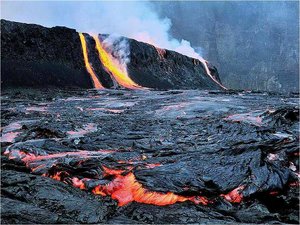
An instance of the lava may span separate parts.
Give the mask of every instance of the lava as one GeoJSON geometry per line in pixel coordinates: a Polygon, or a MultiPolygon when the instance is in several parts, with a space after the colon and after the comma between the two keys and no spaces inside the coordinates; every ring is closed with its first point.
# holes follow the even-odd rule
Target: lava
{"type": "Polygon", "coordinates": [[[159,57],[161,60],[165,58],[166,52],[166,50],[158,47],[155,47],[156,50],[159,56],[159,57]]]}
{"type": "Polygon", "coordinates": [[[202,64],[203,65],[206,72],[209,77],[216,83],[221,87],[226,90],[228,89],[224,86],[218,81],[214,78],[209,69],[207,63],[207,61],[201,57],[198,57],[199,60],[202,64]]]}
{"type": "Polygon", "coordinates": [[[2,134],[1,139],[0,137],[0,142],[10,142],[10,143],[14,142],[15,138],[22,132],[7,132],[9,133],[2,134]]]}
{"type": "Polygon", "coordinates": [[[114,199],[118,201],[119,206],[123,206],[133,201],[146,204],[151,204],[155,205],[162,206],[173,204],[177,202],[191,201],[197,204],[201,204],[206,205],[208,204],[208,200],[204,197],[198,196],[187,197],[178,195],[171,192],[165,193],[150,191],[142,187],[142,186],[136,179],[133,173],[131,172],[126,175],[117,174],[115,179],[107,185],[99,185],[93,189],[93,193],[104,196],[109,195],[114,199]]]}
{"type": "MultiPolygon", "coordinates": [[[[178,195],[171,192],[164,193],[146,190],[137,180],[131,171],[133,167],[128,167],[124,170],[120,169],[112,169],[102,165],[103,173],[103,177],[113,176],[113,180],[109,183],[105,185],[98,185],[92,189],[92,193],[97,194],[95,195],[110,196],[119,202],[119,206],[123,206],[133,201],[146,204],[152,204],[160,206],[169,205],[178,202],[191,201],[197,204],[201,204],[205,205],[208,204],[208,200],[204,197],[200,196],[195,196],[187,197],[178,195]]],[[[32,167],[32,163],[38,161],[49,159],[66,157],[77,156],[86,157],[102,151],[88,152],[89,151],[72,152],[68,152],[37,156],[31,153],[27,153],[23,151],[15,150],[11,151],[7,151],[3,154],[6,155],[11,159],[19,159],[24,162],[27,167],[32,167]]],[[[92,179],[86,178],[80,179],[76,177],[70,177],[70,173],[63,171],[58,171],[53,174],[44,173],[42,176],[47,176],[55,180],[61,181],[67,183],[64,178],[71,178],[72,184],[75,187],[83,190],[87,190],[85,183],[92,179]]],[[[45,166],[45,163],[31,169],[32,171],[45,166]]],[[[149,164],[151,169],[156,166],[160,166],[160,164],[149,164]]],[[[52,164],[53,167],[56,164],[52,164]]]]}
{"type": "Polygon", "coordinates": [[[142,87],[135,83],[128,75],[126,71],[121,69],[120,65],[109,55],[103,47],[99,40],[97,36],[94,36],[94,37],[96,44],[96,48],[98,52],[100,61],[101,61],[103,65],[106,69],[121,86],[130,89],[138,89],[142,88],[142,87]]]}
{"type": "Polygon", "coordinates": [[[159,163],[154,163],[150,164],[146,164],[146,168],[152,169],[153,168],[161,166],[161,164],[159,163]]]}
{"type": "Polygon", "coordinates": [[[89,123],[85,125],[84,125],[82,129],[79,129],[75,131],[67,131],[67,135],[68,134],[70,138],[75,138],[82,137],[87,134],[89,133],[93,133],[93,132],[97,131],[97,125],[93,123],[89,123]]]}
{"type": "Polygon", "coordinates": [[[27,106],[26,111],[33,111],[42,112],[46,112],[47,111],[47,107],[43,106],[39,107],[33,106],[32,107],[28,107],[27,106]]]}
{"type": "Polygon", "coordinates": [[[2,127],[2,132],[5,133],[10,132],[21,129],[22,127],[22,125],[18,122],[14,122],[4,127],[2,127]]]}
{"type": "Polygon", "coordinates": [[[101,84],[96,75],[90,63],[89,64],[87,48],[85,38],[83,34],[81,33],[79,33],[80,38],[83,52],[84,60],[86,68],[91,77],[95,88],[98,89],[102,89],[104,88],[101,84]]]}
{"type": "Polygon", "coordinates": [[[89,151],[73,151],[67,152],[57,153],[46,155],[37,155],[19,150],[17,150],[7,151],[7,150],[3,153],[10,159],[17,159],[22,161],[28,165],[29,165],[29,163],[46,160],[63,158],[67,157],[69,158],[73,157],[82,158],[87,158],[95,156],[103,155],[108,154],[115,152],[114,150],[109,150],[89,151]]]}
{"type": "Polygon", "coordinates": [[[88,111],[104,111],[116,114],[119,114],[125,111],[125,109],[116,109],[102,108],[87,108],[88,111]]]}
{"type": "MultiPolygon", "coordinates": [[[[84,190],[91,190],[94,195],[111,196],[112,199],[117,200],[119,206],[123,206],[132,202],[137,202],[147,204],[151,204],[159,206],[163,206],[181,202],[190,201],[196,204],[201,204],[206,205],[212,201],[203,196],[184,196],[176,194],[172,192],[162,193],[164,192],[151,191],[143,187],[141,183],[138,182],[133,172],[134,166],[121,167],[125,169],[110,168],[103,165],[99,165],[102,169],[102,175],[104,179],[110,179],[111,181],[105,184],[100,184],[92,188],[92,190],[87,188],[86,182],[93,181],[97,181],[97,179],[72,177],[72,175],[65,171],[61,170],[55,172],[49,173],[49,168],[55,168],[55,161],[51,161],[50,165],[46,160],[75,157],[79,158],[87,158],[95,156],[99,154],[107,154],[114,150],[85,151],[71,152],[56,153],[48,155],[37,155],[18,150],[7,151],[7,149],[4,153],[9,159],[14,160],[18,159],[24,162],[26,166],[33,172],[39,169],[47,169],[41,176],[46,176],[58,181],[59,181],[69,184],[71,183],[74,187],[84,190]]],[[[240,186],[226,194],[219,195],[223,197],[228,201],[234,203],[240,203],[244,197],[241,192],[246,187],[240,186]]],[[[154,163],[150,164],[145,164],[144,167],[149,169],[162,165],[159,163],[154,163]]]]}
{"type": "Polygon", "coordinates": [[[257,126],[261,126],[263,122],[262,123],[262,118],[259,113],[255,112],[250,112],[248,113],[238,114],[230,115],[226,118],[224,119],[226,120],[230,120],[236,122],[245,122],[256,125],[257,126]]]}
{"type": "Polygon", "coordinates": [[[240,203],[242,201],[243,197],[242,193],[241,193],[244,189],[246,187],[242,186],[240,186],[236,188],[227,194],[221,194],[221,196],[225,198],[228,201],[234,203],[240,203]]]}

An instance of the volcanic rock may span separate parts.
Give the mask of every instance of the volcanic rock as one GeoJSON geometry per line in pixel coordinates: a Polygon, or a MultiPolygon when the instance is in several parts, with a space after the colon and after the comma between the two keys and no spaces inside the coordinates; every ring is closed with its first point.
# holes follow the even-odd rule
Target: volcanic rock
{"type": "Polygon", "coordinates": [[[125,90],[83,90],[5,89],[1,103],[1,110],[5,112],[2,122],[1,136],[15,134],[9,142],[2,142],[1,172],[1,199],[2,209],[1,218],[3,223],[121,223],[132,224],[149,223],[153,224],[162,223],[213,223],[299,223],[299,112],[297,96],[272,95],[264,93],[214,91],[210,93],[196,90],[164,91],[142,90],[131,91],[125,90]]]}
{"type": "MultiPolygon", "coordinates": [[[[2,87],[19,87],[23,86],[38,87],[71,87],[92,88],[93,84],[85,67],[80,39],[76,30],[63,27],[46,28],[38,25],[13,22],[5,20],[1,20],[1,55],[2,87]]],[[[207,73],[199,60],[185,56],[173,51],[156,48],[155,46],[123,37],[119,37],[112,44],[111,54],[115,56],[120,42],[125,41],[128,48],[129,53],[127,61],[127,69],[129,77],[140,86],[158,89],[220,89],[221,87],[216,83],[212,79],[207,73]]],[[[114,86],[114,82],[109,74],[99,59],[98,53],[95,48],[95,40],[87,34],[84,34],[86,41],[89,61],[93,69],[101,83],[103,87],[110,88],[114,86]]],[[[216,80],[220,81],[216,68],[209,64],[209,66],[212,75],[216,80]]],[[[103,38],[107,38],[109,35],[99,35],[103,38]]]]}

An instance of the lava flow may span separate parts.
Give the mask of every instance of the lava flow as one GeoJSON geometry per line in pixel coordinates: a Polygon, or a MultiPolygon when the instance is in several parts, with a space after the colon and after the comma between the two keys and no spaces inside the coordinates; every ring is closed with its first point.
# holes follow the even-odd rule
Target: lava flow
{"type": "Polygon", "coordinates": [[[197,204],[201,204],[206,205],[209,201],[204,197],[198,196],[186,197],[175,194],[171,192],[165,193],[150,191],[142,187],[142,186],[136,179],[133,173],[131,172],[126,175],[112,173],[116,175],[113,181],[106,185],[99,185],[94,188],[93,191],[94,194],[98,194],[103,196],[110,195],[113,199],[117,200],[120,207],[134,201],[137,202],[147,204],[151,204],[155,205],[162,206],[173,204],[177,202],[191,201],[197,204]]]}
{"type": "MultiPolygon", "coordinates": [[[[38,155],[18,150],[6,150],[4,153],[10,160],[20,160],[33,172],[37,174],[41,174],[41,171],[44,171],[42,175],[66,183],[71,184],[75,187],[84,190],[91,190],[94,195],[111,196],[112,199],[117,200],[119,206],[123,206],[131,202],[137,202],[147,204],[151,204],[159,206],[163,206],[181,202],[190,201],[196,204],[201,204],[206,205],[212,201],[203,196],[184,196],[169,192],[166,193],[148,190],[139,183],[132,171],[134,166],[126,166],[122,165],[122,169],[117,169],[109,168],[103,165],[99,165],[102,169],[102,180],[91,178],[79,178],[74,176],[69,172],[57,168],[56,164],[60,162],[64,159],[69,160],[66,158],[78,159],[81,164],[83,158],[84,159],[92,158],[115,151],[110,150],[84,151],[56,153],[47,155],[38,155]],[[99,181],[104,182],[106,181],[106,184],[99,184],[92,187],[86,184],[89,182],[94,183],[99,181]],[[112,180],[111,181],[107,183],[108,180],[112,180]]],[[[242,192],[245,186],[240,186],[233,190],[227,194],[221,194],[220,196],[233,203],[240,203],[243,198],[242,192]]],[[[153,168],[162,165],[157,163],[155,164],[140,164],[147,168],[153,168]]]]}
{"type": "Polygon", "coordinates": [[[203,65],[206,72],[212,80],[225,90],[226,90],[228,89],[224,86],[218,81],[214,78],[209,69],[207,63],[207,61],[201,57],[198,57],[199,60],[202,64],[203,65]]]}
{"type": "Polygon", "coordinates": [[[82,48],[84,59],[85,65],[87,70],[91,77],[95,88],[98,89],[102,89],[104,88],[101,84],[96,75],[90,63],[89,64],[86,42],[84,35],[81,33],[79,33],[80,39],[81,40],[82,48]]]}
{"type": "MultiPolygon", "coordinates": [[[[93,188],[92,191],[95,195],[109,196],[118,201],[119,206],[123,206],[133,201],[141,203],[150,204],[161,206],[173,204],[177,202],[191,201],[197,204],[207,205],[208,201],[205,197],[199,196],[193,196],[187,197],[178,195],[171,192],[164,193],[160,192],[150,191],[146,189],[136,180],[135,176],[131,170],[133,169],[132,165],[123,170],[119,169],[111,169],[102,165],[103,173],[102,175],[104,178],[109,177],[113,178],[111,182],[103,185],[98,185],[93,188]]],[[[46,167],[46,163],[44,160],[64,158],[68,157],[88,158],[103,152],[102,151],[88,152],[89,151],[70,152],[58,153],[40,156],[22,151],[16,150],[12,150],[4,153],[10,160],[20,160],[25,163],[26,167],[30,168],[33,173],[38,169],[46,167]]],[[[47,172],[42,174],[42,176],[46,176],[59,181],[65,182],[65,178],[71,178],[72,184],[74,187],[87,190],[85,182],[93,181],[93,179],[87,178],[80,179],[76,177],[72,177],[67,171],[57,171],[53,174],[47,172]]],[[[145,168],[151,168],[161,165],[159,164],[150,164],[150,167],[145,168]]],[[[53,161],[50,166],[55,166],[56,162],[53,161]]]]}
{"type": "Polygon", "coordinates": [[[142,88],[142,87],[135,83],[128,75],[126,71],[121,69],[119,63],[110,56],[103,47],[99,40],[100,39],[96,36],[92,37],[95,39],[96,44],[96,48],[98,52],[100,61],[101,61],[103,65],[106,69],[121,86],[130,89],[138,89],[142,88]]]}

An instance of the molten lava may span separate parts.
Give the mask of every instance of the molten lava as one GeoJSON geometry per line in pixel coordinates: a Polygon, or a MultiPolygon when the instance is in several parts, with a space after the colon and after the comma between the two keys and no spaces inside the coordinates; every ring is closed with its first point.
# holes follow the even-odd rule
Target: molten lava
{"type": "Polygon", "coordinates": [[[228,201],[234,203],[240,203],[242,201],[243,197],[242,193],[241,193],[244,189],[246,187],[242,186],[240,186],[236,188],[227,194],[226,195],[222,194],[221,196],[225,198],[228,201]]]}
{"type": "MultiPolygon", "coordinates": [[[[201,204],[206,205],[212,201],[203,196],[183,196],[170,192],[166,193],[148,190],[139,183],[133,172],[134,166],[121,166],[125,169],[108,168],[108,166],[98,165],[102,167],[102,180],[111,179],[110,183],[102,184],[92,187],[92,193],[103,196],[111,196],[111,198],[117,200],[119,206],[123,206],[131,202],[137,202],[147,204],[151,204],[159,206],[163,206],[181,202],[190,201],[196,204],[201,204]]],[[[45,172],[42,175],[67,184],[71,184],[75,187],[84,190],[91,190],[88,188],[87,182],[92,182],[99,181],[99,177],[91,178],[80,178],[72,176],[69,172],[62,170],[61,167],[56,167],[56,159],[58,160],[62,158],[76,158],[80,159],[85,158],[96,157],[100,154],[107,154],[113,150],[84,151],[70,152],[56,153],[48,155],[37,155],[23,151],[17,150],[6,150],[4,153],[10,160],[21,160],[32,172],[41,169],[45,172]],[[50,172],[51,167],[55,172],[50,172]]],[[[220,194],[228,201],[234,203],[240,203],[243,198],[241,192],[245,187],[241,185],[227,194],[220,194]]],[[[144,164],[143,162],[144,168],[152,168],[163,165],[158,163],[144,164]]],[[[188,186],[185,190],[189,190],[188,186]]]]}
{"type": "Polygon", "coordinates": [[[207,63],[207,61],[201,57],[198,57],[199,60],[202,64],[203,65],[206,72],[214,82],[224,89],[226,90],[228,89],[224,86],[218,81],[214,78],[209,69],[207,63]]]}
{"type": "Polygon", "coordinates": [[[121,65],[114,59],[112,57],[103,47],[99,40],[97,36],[94,36],[94,37],[96,44],[96,48],[98,52],[100,61],[101,61],[103,65],[106,69],[121,86],[130,89],[138,89],[142,88],[142,87],[135,83],[128,75],[125,69],[123,70],[121,69],[121,65]]]}
{"type": "Polygon", "coordinates": [[[102,89],[104,88],[101,84],[96,75],[90,63],[89,64],[87,48],[85,38],[83,34],[81,33],[79,33],[80,38],[83,52],[84,60],[86,68],[91,77],[92,80],[95,88],[98,89],[102,89]]]}
{"type": "Polygon", "coordinates": [[[173,204],[177,202],[191,201],[197,204],[201,203],[205,205],[209,202],[205,197],[196,196],[188,197],[177,195],[171,192],[165,193],[150,191],[142,187],[142,186],[136,179],[133,173],[131,172],[124,176],[122,175],[116,175],[116,177],[113,181],[106,185],[99,185],[93,189],[93,193],[98,194],[103,196],[110,195],[111,197],[119,202],[119,206],[122,206],[134,201],[137,202],[147,204],[151,204],[155,205],[162,206],[173,204]]]}

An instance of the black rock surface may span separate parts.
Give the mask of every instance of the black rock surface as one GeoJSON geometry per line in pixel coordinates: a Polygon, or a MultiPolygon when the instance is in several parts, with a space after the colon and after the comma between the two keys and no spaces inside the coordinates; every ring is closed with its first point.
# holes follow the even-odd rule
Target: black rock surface
{"type": "Polygon", "coordinates": [[[1,185],[2,223],[120,223],[133,224],[150,223],[154,224],[203,223],[219,224],[224,223],[299,223],[299,119],[298,96],[271,95],[266,93],[179,90],[173,91],[77,90],[67,90],[49,89],[43,90],[7,89],[2,93],[1,110],[2,117],[1,144],[2,149],[1,166],[1,185]],[[125,177],[132,174],[138,183],[150,193],[172,193],[189,198],[193,196],[205,198],[208,202],[186,201],[163,206],[142,203],[132,199],[122,206],[118,205],[119,199],[115,196],[94,195],[92,190],[99,185],[111,185],[116,178],[125,177]],[[105,174],[106,168],[123,171],[119,175],[105,174]],[[80,183],[77,179],[84,180],[85,187],[80,190],[80,183]]]}
{"type": "MultiPolygon", "coordinates": [[[[63,27],[58,27],[48,28],[37,25],[20,23],[1,20],[1,57],[2,87],[20,87],[24,86],[31,87],[71,87],[92,88],[93,86],[85,67],[80,39],[76,30],[63,27]]],[[[220,89],[219,85],[215,83],[205,71],[200,61],[180,54],[176,52],[157,48],[151,45],[131,39],[121,37],[116,40],[114,44],[117,48],[119,41],[125,41],[129,51],[127,68],[129,76],[140,86],[158,89],[220,89]]],[[[89,60],[100,81],[104,87],[109,88],[113,87],[113,82],[110,75],[105,69],[99,59],[98,53],[95,48],[95,42],[93,38],[87,34],[84,34],[87,42],[89,60]]],[[[220,80],[216,68],[210,65],[212,75],[218,80],[220,80]]],[[[115,55],[116,48],[112,48],[111,51],[115,55]]],[[[101,37],[107,37],[107,35],[101,35],[101,37]]]]}

